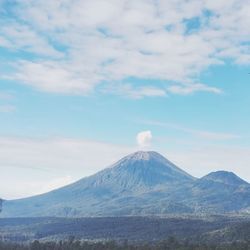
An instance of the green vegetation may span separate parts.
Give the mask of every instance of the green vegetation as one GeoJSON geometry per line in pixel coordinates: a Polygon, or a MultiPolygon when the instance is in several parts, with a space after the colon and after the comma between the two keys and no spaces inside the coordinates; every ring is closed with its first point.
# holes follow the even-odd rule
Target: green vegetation
{"type": "Polygon", "coordinates": [[[223,243],[234,242],[244,242],[250,239],[250,217],[236,217],[212,216],[203,218],[179,218],[143,217],[110,217],[88,218],[18,218],[0,219],[0,239],[4,241],[15,242],[31,242],[35,240],[44,241],[58,241],[67,239],[72,235],[77,239],[82,241],[86,240],[97,241],[101,241],[104,239],[110,239],[121,242],[126,239],[130,242],[158,242],[172,236],[181,241],[188,239],[193,242],[223,243]]]}
{"type": "Polygon", "coordinates": [[[214,245],[202,243],[192,243],[188,241],[182,242],[178,242],[175,238],[171,237],[167,240],[163,241],[152,244],[129,244],[126,240],[121,244],[114,242],[116,241],[96,242],[82,242],[77,240],[71,239],[67,241],[52,242],[43,242],[35,241],[29,244],[0,243],[0,250],[250,250],[250,242],[235,242],[228,244],[218,244],[214,245]]]}

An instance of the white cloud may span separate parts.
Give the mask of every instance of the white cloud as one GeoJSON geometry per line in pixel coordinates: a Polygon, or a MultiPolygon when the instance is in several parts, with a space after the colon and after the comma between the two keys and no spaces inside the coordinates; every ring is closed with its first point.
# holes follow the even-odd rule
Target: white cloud
{"type": "Polygon", "coordinates": [[[155,87],[153,86],[133,87],[131,84],[124,84],[115,84],[111,86],[105,87],[104,92],[118,94],[122,96],[123,96],[134,99],[140,99],[144,97],[162,97],[166,96],[166,92],[164,89],[155,87]]]}
{"type": "Polygon", "coordinates": [[[152,139],[153,137],[151,131],[147,130],[149,131],[143,131],[138,133],[136,137],[136,139],[138,146],[143,148],[148,147],[151,145],[152,139]]]}
{"type": "Polygon", "coordinates": [[[193,83],[195,84],[177,85],[173,85],[167,88],[167,91],[170,93],[175,94],[186,95],[197,92],[201,91],[206,92],[210,92],[216,94],[221,94],[222,92],[223,91],[217,88],[208,86],[204,84],[198,83],[193,83]]]}
{"type": "Polygon", "coordinates": [[[5,37],[0,37],[0,46],[5,47],[14,51],[18,51],[18,50],[30,52],[34,53],[41,56],[51,56],[57,58],[61,57],[64,55],[62,53],[57,50],[51,45],[49,43],[46,38],[41,35],[40,35],[33,30],[29,26],[12,21],[12,22],[4,24],[2,23],[1,31],[1,35],[5,37]]]}
{"type": "Polygon", "coordinates": [[[76,94],[83,95],[87,93],[92,89],[92,85],[94,86],[97,81],[97,75],[95,78],[91,79],[84,78],[81,74],[77,69],[66,64],[53,62],[53,61],[34,62],[26,61],[20,61],[17,66],[18,70],[10,79],[15,79],[32,86],[42,91],[58,93],[71,93],[76,94]]]}
{"type": "MultiPolygon", "coordinates": [[[[249,23],[250,0],[213,1],[204,0],[200,1],[193,0],[184,2],[180,0],[174,1],[159,0],[161,1],[141,0],[137,1],[113,0],[102,1],[96,0],[73,1],[68,0],[52,1],[47,0],[41,1],[28,0],[24,1],[19,0],[12,6],[19,22],[1,18],[2,23],[0,44],[12,49],[26,51],[35,54],[33,62],[18,62],[18,74],[15,74],[15,79],[30,85],[42,91],[76,94],[85,94],[94,89],[99,84],[105,82],[124,83],[124,96],[136,96],[135,92],[140,92],[139,97],[165,95],[158,85],[152,86],[135,86],[128,90],[127,84],[127,78],[131,77],[143,79],[161,80],[168,91],[174,94],[188,94],[199,91],[204,91],[219,94],[220,90],[209,85],[199,83],[199,76],[203,70],[208,69],[211,65],[222,64],[229,59],[238,64],[250,64],[250,38],[249,23]],[[196,28],[189,28],[189,21],[197,19],[196,28]],[[36,77],[38,72],[41,78],[36,77]]],[[[116,88],[119,94],[121,94],[121,88],[116,88]]]]}

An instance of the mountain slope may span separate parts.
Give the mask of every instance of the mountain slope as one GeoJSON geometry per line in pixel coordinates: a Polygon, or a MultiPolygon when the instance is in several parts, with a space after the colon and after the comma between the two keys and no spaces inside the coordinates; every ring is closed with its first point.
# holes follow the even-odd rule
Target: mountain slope
{"type": "Polygon", "coordinates": [[[232,173],[225,172],[221,172],[212,173],[200,179],[195,178],[179,168],[162,156],[156,152],[144,152],[140,151],[125,157],[110,167],[103,170],[94,175],[82,179],[72,184],[45,194],[23,199],[8,201],[4,201],[1,217],[50,216],[110,216],[133,215],[157,215],[176,213],[212,213],[233,212],[243,210],[250,206],[250,185],[232,173]]]}
{"type": "Polygon", "coordinates": [[[113,214],[131,214],[132,210],[137,211],[137,207],[150,206],[151,199],[141,197],[140,194],[151,192],[161,189],[170,189],[179,182],[186,183],[191,182],[195,178],[180,169],[172,163],[156,152],[142,152],[140,151],[123,158],[109,168],[103,170],[92,176],[82,179],[75,183],[51,192],[29,198],[4,202],[3,216],[84,216],[113,214]]]}
{"type": "Polygon", "coordinates": [[[188,205],[196,207],[196,211],[213,213],[215,212],[219,213],[236,212],[250,205],[250,185],[246,182],[233,173],[225,171],[216,171],[218,172],[213,172],[195,181],[191,188],[191,197],[188,198],[188,205]]]}
{"type": "Polygon", "coordinates": [[[140,151],[133,154],[127,156],[122,159],[105,171],[100,173],[99,175],[95,176],[96,185],[104,184],[107,185],[118,185],[122,188],[130,190],[135,190],[142,188],[152,188],[156,186],[168,184],[175,182],[184,181],[190,181],[194,179],[194,178],[179,168],[162,156],[156,152],[144,152],[140,151]]]}

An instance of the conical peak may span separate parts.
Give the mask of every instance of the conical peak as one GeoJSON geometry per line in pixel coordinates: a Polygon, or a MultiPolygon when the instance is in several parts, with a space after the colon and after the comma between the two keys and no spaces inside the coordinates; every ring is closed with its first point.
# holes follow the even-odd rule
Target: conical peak
{"type": "Polygon", "coordinates": [[[134,160],[144,160],[146,161],[152,159],[150,158],[162,157],[160,158],[164,157],[162,156],[158,153],[154,151],[138,151],[136,152],[131,154],[127,156],[127,159],[134,160]]]}
{"type": "Polygon", "coordinates": [[[152,165],[153,161],[155,163],[160,163],[166,165],[164,164],[171,165],[175,165],[172,163],[162,155],[155,151],[137,151],[137,152],[130,154],[121,159],[118,163],[126,163],[124,162],[130,163],[137,162],[139,165],[140,161],[142,164],[143,162],[146,164],[152,165]]]}
{"type": "Polygon", "coordinates": [[[164,157],[160,154],[154,151],[137,151],[137,152],[130,154],[123,158],[119,161],[112,165],[111,168],[114,171],[118,171],[119,175],[125,172],[131,174],[133,177],[137,174],[140,179],[147,173],[149,179],[154,177],[152,176],[157,176],[157,178],[166,179],[174,179],[172,180],[181,179],[194,179],[194,178],[171,162],[164,157]]]}

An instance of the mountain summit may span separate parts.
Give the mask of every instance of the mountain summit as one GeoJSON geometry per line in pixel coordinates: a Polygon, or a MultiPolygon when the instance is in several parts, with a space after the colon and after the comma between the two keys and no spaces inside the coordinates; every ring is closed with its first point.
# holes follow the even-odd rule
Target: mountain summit
{"type": "Polygon", "coordinates": [[[106,177],[114,183],[112,184],[118,183],[125,188],[131,189],[133,190],[139,187],[149,187],[151,188],[158,185],[168,185],[174,182],[184,182],[193,180],[194,178],[182,170],[158,153],[153,151],[139,151],[123,158],[108,169],[102,172],[102,180],[106,177]]]}
{"type": "Polygon", "coordinates": [[[160,154],[154,151],[139,151],[125,157],[115,164],[114,163],[113,167],[118,168],[125,168],[129,169],[134,168],[143,169],[147,169],[152,171],[153,169],[163,175],[168,175],[170,180],[171,179],[193,179],[193,177],[179,168],[160,154]]]}
{"type": "Polygon", "coordinates": [[[247,211],[250,206],[250,185],[232,173],[223,171],[216,172],[199,179],[193,177],[181,169],[158,153],[153,151],[141,151],[128,155],[109,167],[89,177],[86,177],[72,184],[44,194],[18,200],[4,201],[1,216],[6,217],[71,216],[69,217],[90,216],[152,215],[194,213],[219,213],[247,211]]]}

